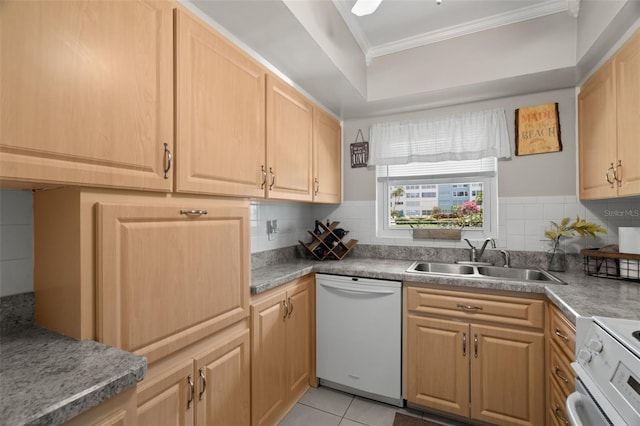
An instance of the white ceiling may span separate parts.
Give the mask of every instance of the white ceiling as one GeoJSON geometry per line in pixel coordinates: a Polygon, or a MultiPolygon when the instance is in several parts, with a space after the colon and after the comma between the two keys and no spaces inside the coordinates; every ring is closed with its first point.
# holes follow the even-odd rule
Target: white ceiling
{"type": "MultiPolygon", "coordinates": [[[[349,12],[356,0],[180,0],[183,4],[242,47],[248,50],[309,96],[341,118],[367,117],[574,86],[579,79],[576,35],[580,29],[575,16],[579,0],[443,0],[439,6],[435,0],[384,0],[371,16],[357,17],[349,12]]],[[[583,8],[587,2],[599,3],[600,10],[610,8],[613,20],[628,0],[580,0],[583,8]]],[[[610,39],[618,37],[637,17],[628,15],[625,21],[618,19],[615,31],[607,31],[610,39]]],[[[611,46],[612,42],[597,41],[599,51],[584,55],[592,60],[611,46]]],[[[631,11],[640,18],[640,6],[631,11]]]]}
{"type": "Polygon", "coordinates": [[[565,0],[443,0],[439,3],[435,0],[384,0],[373,14],[359,17],[349,12],[357,0],[332,0],[366,56],[372,58],[420,46],[528,20],[568,10],[569,3],[565,0]]]}

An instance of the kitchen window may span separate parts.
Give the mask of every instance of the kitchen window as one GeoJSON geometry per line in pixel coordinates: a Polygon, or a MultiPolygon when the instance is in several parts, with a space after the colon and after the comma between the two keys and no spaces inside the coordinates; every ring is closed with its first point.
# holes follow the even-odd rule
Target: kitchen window
{"type": "Polygon", "coordinates": [[[476,160],[448,161],[425,163],[421,162],[397,165],[382,165],[376,167],[377,189],[377,231],[378,237],[411,238],[411,227],[452,228],[459,228],[463,226],[463,235],[468,238],[479,239],[489,237],[496,237],[497,223],[497,161],[495,157],[476,160]],[[428,185],[429,192],[421,192],[428,185]],[[415,192],[417,188],[421,188],[420,192],[415,192]]]}

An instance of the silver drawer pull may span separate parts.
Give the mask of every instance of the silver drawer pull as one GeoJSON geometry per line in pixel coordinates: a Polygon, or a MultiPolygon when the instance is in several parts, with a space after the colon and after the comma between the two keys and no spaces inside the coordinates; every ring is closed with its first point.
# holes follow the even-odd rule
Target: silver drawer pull
{"type": "Polygon", "coordinates": [[[566,425],[568,425],[570,424],[568,420],[568,419],[563,416],[561,407],[557,404],[555,405],[555,409],[554,411],[557,418],[566,425]]]}
{"type": "Polygon", "coordinates": [[[474,311],[478,311],[484,309],[480,306],[475,306],[469,305],[457,304],[457,307],[464,310],[474,311]]]}
{"type": "Polygon", "coordinates": [[[208,214],[208,210],[182,210],[181,208],[180,213],[180,214],[190,216],[197,216],[204,215],[208,214]]]}
{"type": "Polygon", "coordinates": [[[568,336],[562,334],[558,328],[556,328],[554,334],[559,337],[567,341],[569,340],[568,336]]]}
{"type": "Polygon", "coordinates": [[[555,368],[555,372],[556,376],[557,376],[567,384],[569,383],[569,379],[565,376],[559,366],[556,366],[555,368]]]}

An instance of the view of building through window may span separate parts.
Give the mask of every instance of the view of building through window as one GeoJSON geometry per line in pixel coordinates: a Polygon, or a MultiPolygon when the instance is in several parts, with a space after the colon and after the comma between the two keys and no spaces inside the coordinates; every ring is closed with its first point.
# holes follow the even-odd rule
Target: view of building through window
{"type": "Polygon", "coordinates": [[[394,228],[414,226],[427,227],[451,227],[482,228],[484,224],[483,209],[483,182],[472,182],[471,183],[439,184],[397,184],[388,186],[389,192],[389,226],[394,228]]]}

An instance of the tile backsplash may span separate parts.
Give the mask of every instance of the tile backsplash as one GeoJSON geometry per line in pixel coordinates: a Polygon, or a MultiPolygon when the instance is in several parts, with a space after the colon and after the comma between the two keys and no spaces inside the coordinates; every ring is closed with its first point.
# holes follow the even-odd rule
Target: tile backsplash
{"type": "MultiPolygon", "coordinates": [[[[607,235],[598,234],[597,239],[576,237],[571,239],[563,239],[563,248],[570,253],[577,253],[580,249],[618,243],[618,226],[640,226],[640,198],[628,199],[587,201],[581,202],[574,196],[554,196],[552,197],[503,197],[498,200],[498,231],[495,237],[498,247],[511,250],[528,251],[545,251],[550,247],[544,237],[544,231],[550,229],[550,221],[558,221],[565,217],[573,218],[577,215],[589,221],[595,222],[607,230],[607,235]]],[[[340,221],[342,227],[350,231],[349,238],[358,239],[361,244],[410,245],[433,247],[466,248],[466,243],[462,241],[423,240],[415,241],[409,238],[376,238],[375,215],[375,201],[348,201],[338,205],[315,205],[291,203],[252,202],[252,253],[298,244],[298,239],[309,240],[307,229],[312,230],[315,219],[340,221]],[[278,219],[281,230],[276,240],[267,241],[266,220],[278,219]],[[280,217],[285,218],[282,223],[280,217]]]]}
{"type": "Polygon", "coordinates": [[[33,216],[32,212],[33,200],[31,191],[5,190],[0,190],[0,297],[33,291],[33,216]]]}

